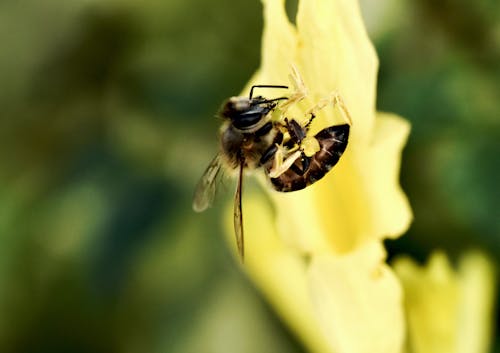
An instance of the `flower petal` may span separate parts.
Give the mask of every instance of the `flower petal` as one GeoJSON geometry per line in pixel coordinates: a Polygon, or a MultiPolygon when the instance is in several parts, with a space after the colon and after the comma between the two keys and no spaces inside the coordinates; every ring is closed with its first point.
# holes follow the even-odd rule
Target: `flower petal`
{"type": "Polygon", "coordinates": [[[296,29],[289,21],[285,11],[284,0],[262,0],[264,11],[264,24],[262,40],[261,61],[261,65],[258,71],[253,77],[247,85],[242,94],[246,95],[252,85],[259,84],[271,84],[286,85],[289,81],[290,66],[296,58],[297,43],[296,38],[296,29]]]}
{"type": "Polygon", "coordinates": [[[339,353],[400,353],[403,343],[405,330],[402,306],[402,296],[400,284],[391,270],[383,261],[385,257],[385,252],[380,242],[373,242],[345,256],[325,255],[314,257],[308,273],[311,293],[320,325],[334,352],[339,353]]]}
{"type": "MultiPolygon", "coordinates": [[[[376,76],[378,65],[378,61],[374,48],[367,35],[362,19],[357,1],[347,0],[308,0],[299,2],[299,7],[297,15],[299,68],[304,77],[305,82],[315,101],[334,91],[338,91],[344,99],[353,119],[353,127],[351,135],[351,141],[367,141],[371,133],[374,117],[375,105],[376,76]]],[[[332,126],[334,111],[330,108],[325,110],[318,118],[320,127],[332,126]]]]}
{"type": "Polygon", "coordinates": [[[399,173],[402,150],[406,142],[410,129],[410,124],[405,120],[393,114],[378,112],[377,116],[374,135],[374,140],[371,150],[372,157],[370,166],[365,169],[371,172],[369,177],[365,178],[366,188],[371,202],[372,212],[373,232],[381,238],[388,236],[392,238],[398,237],[407,230],[413,218],[412,212],[407,198],[399,184],[399,173]]]}
{"type": "Polygon", "coordinates": [[[480,253],[475,252],[469,254],[462,259],[459,265],[461,298],[460,315],[460,326],[457,341],[457,346],[462,348],[461,353],[485,353],[490,351],[491,337],[493,330],[493,317],[496,287],[495,284],[495,271],[491,262],[487,257],[480,253]]]}
{"type": "Polygon", "coordinates": [[[493,265],[484,255],[477,253],[470,253],[460,260],[459,271],[454,271],[444,253],[434,253],[426,267],[420,267],[408,258],[401,258],[395,261],[394,268],[403,285],[405,293],[405,304],[409,331],[408,344],[413,353],[485,353],[489,351],[494,297],[494,276],[493,265]]]}
{"type": "MultiPolygon", "coordinates": [[[[298,253],[284,244],[276,231],[272,209],[265,198],[254,195],[244,199],[243,211],[244,215],[244,224],[246,236],[245,241],[246,252],[244,269],[265,295],[278,313],[304,343],[314,352],[330,352],[328,345],[318,326],[309,295],[306,273],[307,264],[304,258],[298,253]]],[[[233,210],[229,207],[227,211],[226,234],[235,245],[232,224],[233,210]]],[[[234,254],[238,256],[235,249],[234,254]]]]}

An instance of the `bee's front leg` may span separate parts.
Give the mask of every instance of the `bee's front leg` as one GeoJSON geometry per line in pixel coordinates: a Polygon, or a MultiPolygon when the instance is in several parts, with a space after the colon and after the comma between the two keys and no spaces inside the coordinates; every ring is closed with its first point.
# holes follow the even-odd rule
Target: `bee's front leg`
{"type": "Polygon", "coordinates": [[[305,127],[308,128],[311,122],[319,111],[331,104],[334,107],[339,107],[342,113],[342,115],[347,124],[352,125],[352,119],[348,110],[344,102],[342,97],[338,91],[333,91],[329,96],[322,99],[305,113],[311,116],[307,123],[306,123],[305,127]]]}
{"type": "Polygon", "coordinates": [[[290,81],[294,89],[294,91],[288,98],[280,107],[283,113],[286,113],[290,106],[294,105],[294,104],[299,102],[304,99],[307,95],[307,89],[301,76],[296,66],[292,64],[291,69],[291,73],[289,76],[290,81]]]}

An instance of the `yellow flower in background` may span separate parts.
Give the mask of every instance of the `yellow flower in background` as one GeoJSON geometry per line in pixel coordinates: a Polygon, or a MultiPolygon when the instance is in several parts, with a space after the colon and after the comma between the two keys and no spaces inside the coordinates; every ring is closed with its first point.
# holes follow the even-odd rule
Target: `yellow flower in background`
{"type": "Polygon", "coordinates": [[[461,258],[457,272],[452,267],[444,253],[435,253],[425,267],[421,267],[408,258],[401,258],[395,261],[394,268],[403,285],[405,296],[405,305],[408,329],[407,352],[412,353],[488,353],[492,330],[492,316],[495,290],[494,285],[494,273],[493,266],[486,256],[479,253],[471,253],[461,258]]]}
{"type": "MultiPolygon", "coordinates": [[[[246,237],[245,269],[311,351],[345,353],[400,353],[403,344],[405,328],[400,283],[385,262],[384,237],[397,237],[406,230],[412,217],[407,200],[398,183],[401,150],[409,131],[409,124],[398,116],[375,112],[375,97],[377,58],[373,47],[367,36],[357,2],[350,0],[311,0],[299,2],[296,26],[290,23],[285,13],[283,0],[264,0],[264,24],[261,66],[241,95],[246,95],[250,86],[258,84],[287,84],[291,65],[295,65],[303,78],[308,93],[305,99],[287,109],[287,116],[301,120],[310,108],[336,91],[340,93],[352,118],[351,132],[347,149],[340,161],[323,179],[301,191],[281,194],[268,188],[274,207],[274,212],[263,197],[245,197],[243,206],[246,237]]],[[[333,105],[320,110],[311,127],[311,135],[328,126],[344,123],[333,105]]]]}

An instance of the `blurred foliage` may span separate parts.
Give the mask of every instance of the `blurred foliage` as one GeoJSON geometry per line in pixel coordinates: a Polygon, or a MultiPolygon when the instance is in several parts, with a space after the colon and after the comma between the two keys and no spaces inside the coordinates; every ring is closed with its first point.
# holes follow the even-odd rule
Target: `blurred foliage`
{"type": "MultiPolygon", "coordinates": [[[[0,352],[299,352],[303,350],[238,271],[220,235],[220,207],[197,216],[190,211],[193,186],[217,148],[216,133],[219,121],[213,117],[223,99],[240,91],[259,64],[262,19],[260,3],[223,0],[204,2],[147,0],[142,2],[77,0],[19,1],[7,0],[0,3],[0,243],[0,352]]],[[[385,0],[376,12],[365,0],[364,13],[381,59],[378,108],[400,114],[412,121],[413,131],[402,163],[402,182],[415,211],[415,223],[407,236],[388,244],[391,255],[404,252],[422,260],[436,246],[456,255],[468,247],[486,248],[495,259],[500,255],[498,164],[500,133],[500,5],[492,0],[407,1],[396,4],[385,0]]]]}

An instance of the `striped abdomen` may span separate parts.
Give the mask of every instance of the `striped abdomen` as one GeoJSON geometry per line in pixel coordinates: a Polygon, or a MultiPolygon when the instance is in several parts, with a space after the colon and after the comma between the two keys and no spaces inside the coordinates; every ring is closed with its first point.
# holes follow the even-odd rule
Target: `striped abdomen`
{"type": "Polygon", "coordinates": [[[303,162],[300,158],[287,170],[277,178],[270,178],[273,186],[277,191],[284,192],[289,192],[303,189],[321,179],[339,160],[346,148],[348,141],[350,125],[346,124],[328,127],[322,130],[314,136],[318,141],[320,146],[320,150],[310,157],[306,157],[307,161],[303,162]],[[304,171],[303,165],[307,167],[304,171]]]}

